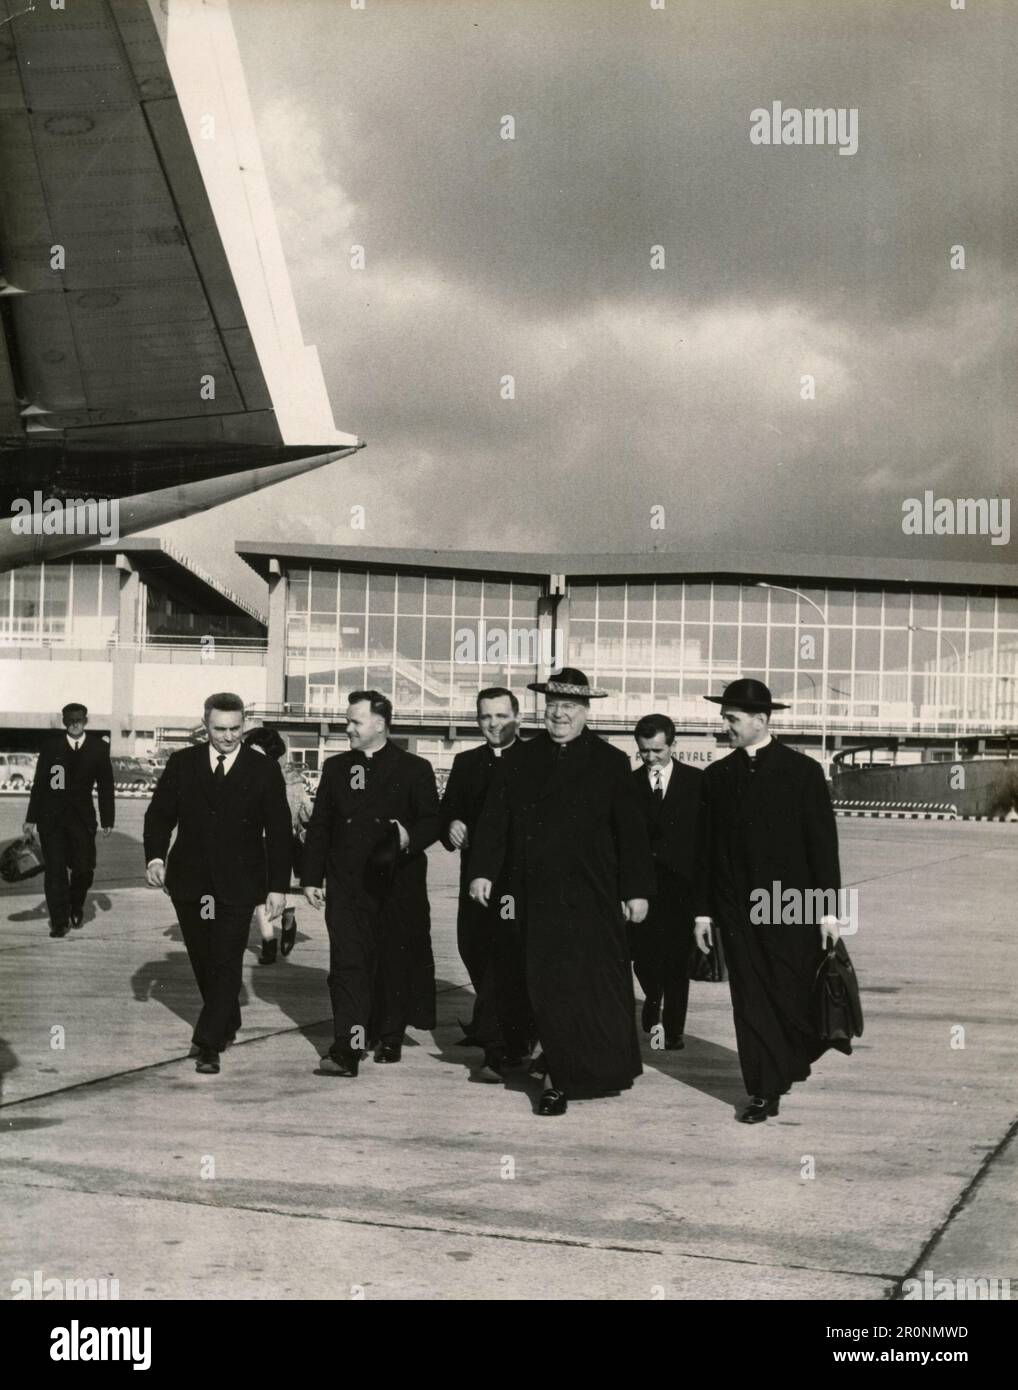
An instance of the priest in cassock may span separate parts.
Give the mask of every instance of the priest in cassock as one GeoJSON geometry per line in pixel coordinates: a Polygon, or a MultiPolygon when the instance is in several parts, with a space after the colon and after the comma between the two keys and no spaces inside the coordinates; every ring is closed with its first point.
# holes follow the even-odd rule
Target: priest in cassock
{"type": "MultiPolygon", "coordinates": [[[[778,1113],[779,1097],[810,1075],[811,1065],[831,1044],[817,1037],[811,1015],[814,984],[827,939],[838,940],[837,915],[822,913],[819,921],[808,920],[821,892],[832,906],[841,887],[836,822],[823,770],[817,761],[778,742],[768,730],[771,712],[789,706],[773,701],[767,685],[745,677],[728,685],[722,695],[704,697],[720,707],[734,753],[708,767],[704,776],[706,849],[694,934],[700,949],[706,951],[714,928],[720,927],[728,968],[739,1059],[750,1100],[738,1119],[756,1124],[778,1113]],[[762,905],[775,902],[775,884],[780,903],[800,906],[800,912],[761,910],[762,905]]],[[[852,1051],[846,1042],[838,1050],[852,1051]]]]}
{"type": "Polygon", "coordinates": [[[537,1110],[540,1115],[562,1115],[570,1095],[609,1093],[629,1088],[642,1070],[627,938],[627,923],[643,921],[655,885],[650,843],[627,757],[586,728],[591,700],[608,692],[592,689],[583,671],[566,668],[529,688],[545,694],[545,731],[521,747],[516,757],[499,769],[480,819],[469,864],[472,896],[484,904],[490,900],[493,881],[503,880],[523,933],[527,990],[543,1052],[544,1090],[537,1110]]]}
{"type": "Polygon", "coordinates": [[[318,1075],[356,1078],[365,1044],[373,1045],[375,1063],[400,1063],[404,1029],[435,1027],[435,981],[430,929],[426,850],[438,838],[441,816],[432,764],[391,741],[392,704],[376,689],[351,692],[346,728],[351,750],[326,759],[302,855],[302,886],[311,905],[320,910],[324,904],[330,949],[329,987],[334,1021],[334,1043],[320,1061],[318,1075]]]}
{"type": "Polygon", "coordinates": [[[457,917],[457,946],[475,993],[474,1011],[462,1043],[482,1047],[485,1063],[473,1073],[477,1080],[498,1083],[504,1070],[520,1063],[529,1042],[529,1012],[523,980],[522,949],[517,922],[501,914],[501,887],[497,883],[490,903],[486,907],[469,896],[469,856],[475,831],[490,785],[502,759],[512,759],[523,745],[518,736],[519,702],[513,692],[503,687],[493,687],[480,691],[476,699],[477,721],[485,742],[455,755],[441,806],[442,822],[441,839],[447,850],[460,852],[460,884],[457,917]]]}

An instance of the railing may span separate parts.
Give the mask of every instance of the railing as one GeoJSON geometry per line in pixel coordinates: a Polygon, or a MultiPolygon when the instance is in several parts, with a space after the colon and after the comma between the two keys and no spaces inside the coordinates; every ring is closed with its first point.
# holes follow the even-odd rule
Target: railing
{"type": "MultiPolygon", "coordinates": [[[[914,717],[910,720],[899,717],[832,715],[827,722],[827,732],[854,736],[880,734],[907,736],[978,737],[1002,737],[1016,731],[1014,723],[971,719],[914,717]]],[[[310,705],[298,702],[264,704],[251,708],[250,713],[258,718],[314,722],[345,723],[347,705],[310,705]]],[[[474,708],[467,706],[449,710],[430,710],[422,712],[395,711],[394,725],[400,728],[410,726],[443,729],[452,724],[462,727],[475,725],[476,719],[474,708]]],[[[688,714],[670,708],[669,712],[680,732],[721,733],[721,728],[717,713],[688,714]]],[[[591,723],[597,730],[610,733],[631,732],[640,715],[649,712],[644,706],[634,713],[625,715],[602,713],[595,707],[591,715],[591,723]]],[[[784,713],[775,720],[774,729],[779,735],[820,734],[823,722],[818,715],[796,716],[784,713]]],[[[542,725],[543,715],[523,709],[520,718],[525,728],[542,725]]]]}
{"type": "Polygon", "coordinates": [[[0,660],[75,661],[112,662],[115,651],[138,663],[156,663],[217,666],[263,666],[267,659],[267,645],[264,641],[247,639],[240,640],[216,637],[213,645],[187,639],[163,639],[142,643],[121,643],[112,638],[105,642],[84,643],[69,643],[64,639],[44,639],[26,642],[22,639],[0,639],[0,660]]]}

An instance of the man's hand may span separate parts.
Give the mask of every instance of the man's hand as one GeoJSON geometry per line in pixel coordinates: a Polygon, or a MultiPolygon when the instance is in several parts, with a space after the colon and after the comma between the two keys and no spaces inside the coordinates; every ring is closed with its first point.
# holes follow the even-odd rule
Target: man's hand
{"type": "Polygon", "coordinates": [[[467,847],[469,840],[469,833],[466,824],[461,820],[456,819],[451,822],[449,828],[449,838],[455,849],[462,849],[467,847]]]}
{"type": "Polygon", "coordinates": [[[622,905],[624,919],[635,924],[643,922],[647,915],[649,908],[649,903],[647,899],[637,899],[626,900],[622,905]]]}
{"type": "Polygon", "coordinates": [[[711,919],[698,919],[694,926],[694,941],[702,953],[707,954],[713,944],[712,927],[711,919]]]}
{"type": "Polygon", "coordinates": [[[275,892],[270,892],[266,900],[266,912],[270,920],[273,920],[281,915],[285,908],[285,893],[275,892]]]}
{"type": "Polygon", "coordinates": [[[150,887],[161,889],[165,887],[165,863],[161,860],[154,860],[147,866],[146,873],[146,879],[150,887]]]}
{"type": "Polygon", "coordinates": [[[104,838],[108,838],[112,833],[113,827],[109,826],[103,826],[102,829],[102,834],[104,838]]]}
{"type": "Polygon", "coordinates": [[[25,837],[36,838],[36,827],[35,823],[25,822],[22,828],[22,832],[25,837]]]}
{"type": "Polygon", "coordinates": [[[324,904],[324,896],[321,888],[308,886],[303,889],[306,900],[316,911],[321,911],[324,904]]]}
{"type": "Polygon", "coordinates": [[[821,920],[820,927],[820,938],[821,948],[826,951],[829,937],[832,948],[840,938],[840,927],[836,919],[826,917],[821,920]]]}
{"type": "Polygon", "coordinates": [[[390,823],[395,824],[399,830],[400,852],[406,851],[409,845],[409,834],[402,824],[398,820],[392,819],[390,823]]]}
{"type": "Polygon", "coordinates": [[[478,878],[471,881],[469,888],[469,895],[471,899],[483,906],[488,907],[493,885],[491,880],[484,878],[478,878]]]}

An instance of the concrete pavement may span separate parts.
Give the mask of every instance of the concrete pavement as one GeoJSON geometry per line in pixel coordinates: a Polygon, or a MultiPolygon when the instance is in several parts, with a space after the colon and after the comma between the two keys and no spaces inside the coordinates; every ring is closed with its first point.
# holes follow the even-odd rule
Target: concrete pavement
{"type": "MultiPolygon", "coordinates": [[[[80,932],[49,940],[39,881],[3,890],[0,906],[0,1298],[16,1277],[117,1278],[121,1298],[886,1298],[910,1272],[1018,1279],[1018,1206],[1014,1199],[1016,1084],[1014,903],[1018,894],[1018,828],[1006,825],[857,821],[840,823],[846,881],[859,887],[860,933],[848,941],[862,984],[867,1029],[852,1058],[829,1054],[783,1104],[779,1120],[751,1128],[733,1123],[742,1092],[726,986],[694,985],[684,1053],[645,1052],[645,1076],[623,1097],[574,1103],[560,1120],[534,1116],[535,1088],[521,1078],[505,1088],[470,1081],[477,1053],[454,1045],[472,1002],[454,942],[455,862],[439,848],[430,857],[441,1022],[434,1033],[415,1033],[397,1068],[366,1063],[357,1082],[317,1078],[312,1070],[329,1037],[324,922],[305,908],[291,959],[260,969],[253,938],[245,976],[244,1028],[219,1077],[198,1077],[186,1057],[197,998],[169,900],[139,885],[141,802],[119,802],[120,831],[99,849],[95,915],[80,932]]],[[[17,832],[24,806],[0,802],[0,842],[17,832]]]]}

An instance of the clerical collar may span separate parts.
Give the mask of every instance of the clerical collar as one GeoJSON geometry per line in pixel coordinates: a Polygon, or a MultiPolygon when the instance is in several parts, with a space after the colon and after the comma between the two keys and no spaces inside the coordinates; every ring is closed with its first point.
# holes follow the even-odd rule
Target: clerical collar
{"type": "Polygon", "coordinates": [[[357,754],[365,759],[365,761],[370,761],[384,754],[391,744],[387,739],[380,747],[370,752],[360,749],[357,750],[357,754]]]}
{"type": "Polygon", "coordinates": [[[509,744],[497,746],[488,744],[489,752],[496,758],[500,758],[502,754],[514,745],[517,740],[515,737],[509,744]]]}
{"type": "Polygon", "coordinates": [[[768,734],[764,739],[751,747],[744,747],[742,750],[748,758],[753,759],[761,752],[770,746],[774,741],[772,737],[768,734]]]}

